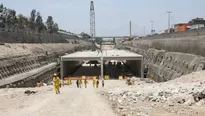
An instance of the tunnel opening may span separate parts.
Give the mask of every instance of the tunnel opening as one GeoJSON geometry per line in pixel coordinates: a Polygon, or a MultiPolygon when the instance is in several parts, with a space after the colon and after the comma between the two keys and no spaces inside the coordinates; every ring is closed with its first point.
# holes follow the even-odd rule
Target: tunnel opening
{"type": "Polygon", "coordinates": [[[120,75],[121,76],[125,77],[124,78],[128,76],[142,77],[143,79],[144,75],[143,59],[144,58],[140,55],[134,53],[126,52],[128,51],[116,50],[114,51],[112,50],[108,51],[105,52],[107,53],[100,53],[96,51],[91,51],[77,52],[72,54],[66,55],[61,57],[61,78],[62,80],[69,77],[76,77],[80,78],[83,76],[92,77],[92,76],[104,78],[105,75],[107,75],[112,79],[118,79],[120,75]]]}

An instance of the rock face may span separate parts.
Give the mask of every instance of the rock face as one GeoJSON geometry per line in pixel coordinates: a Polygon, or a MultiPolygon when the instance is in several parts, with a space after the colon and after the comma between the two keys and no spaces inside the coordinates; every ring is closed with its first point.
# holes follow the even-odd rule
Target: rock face
{"type": "Polygon", "coordinates": [[[133,52],[140,54],[142,54],[144,57],[145,62],[144,62],[148,67],[148,76],[153,78],[155,81],[162,82],[174,79],[179,77],[183,75],[189,74],[192,72],[203,70],[205,67],[205,58],[203,57],[198,56],[184,53],[169,52],[162,50],[158,50],[150,48],[150,49],[139,48],[133,47],[123,46],[119,45],[118,48],[121,49],[127,49],[133,52]]]}

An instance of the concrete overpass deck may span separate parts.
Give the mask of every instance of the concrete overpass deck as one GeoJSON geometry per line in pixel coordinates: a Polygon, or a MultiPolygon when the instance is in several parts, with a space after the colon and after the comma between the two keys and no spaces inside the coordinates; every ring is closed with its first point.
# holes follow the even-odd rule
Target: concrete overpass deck
{"type": "MultiPolygon", "coordinates": [[[[78,52],[66,55],[61,57],[61,78],[63,78],[72,74],[69,74],[69,68],[73,67],[71,65],[75,66],[75,63],[81,61],[92,60],[96,60],[101,61],[101,73],[102,73],[103,67],[102,65],[104,61],[109,60],[113,60],[126,61],[126,64],[130,66],[131,67],[131,71],[135,74],[139,76],[140,75],[143,79],[144,71],[143,60],[143,56],[135,53],[123,50],[106,50],[101,53],[100,51],[88,51],[78,52]]],[[[100,75],[102,76],[102,74],[100,75]]]]}
{"type": "Polygon", "coordinates": [[[102,53],[98,51],[89,51],[77,52],[67,55],[61,57],[61,61],[68,61],[85,60],[101,60],[101,55],[103,58],[103,60],[142,60],[143,58],[143,56],[135,53],[123,50],[105,50],[107,51],[103,51],[102,53]]]}

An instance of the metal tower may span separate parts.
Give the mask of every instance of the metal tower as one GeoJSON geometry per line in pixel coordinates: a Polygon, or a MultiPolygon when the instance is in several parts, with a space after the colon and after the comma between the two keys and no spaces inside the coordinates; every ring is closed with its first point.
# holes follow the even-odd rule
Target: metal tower
{"type": "Polygon", "coordinates": [[[90,8],[90,34],[92,37],[95,36],[95,16],[94,3],[95,2],[91,1],[90,8]]]}

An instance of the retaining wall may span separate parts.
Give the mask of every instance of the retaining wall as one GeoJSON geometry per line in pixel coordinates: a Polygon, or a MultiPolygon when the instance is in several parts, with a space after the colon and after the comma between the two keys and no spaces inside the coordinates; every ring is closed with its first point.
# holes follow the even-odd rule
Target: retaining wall
{"type": "Polygon", "coordinates": [[[66,39],[80,39],[77,36],[64,34],[52,34],[36,33],[30,32],[19,30],[5,30],[1,29],[0,32],[0,42],[5,43],[65,43],[67,42],[66,39]]]}
{"type": "Polygon", "coordinates": [[[201,36],[205,35],[205,29],[194,29],[196,30],[191,30],[180,32],[166,33],[161,34],[157,35],[155,35],[143,38],[144,39],[157,39],[172,38],[186,37],[201,36]]]}
{"type": "Polygon", "coordinates": [[[205,69],[205,58],[203,57],[190,54],[173,52],[168,52],[164,50],[159,50],[151,48],[147,49],[140,48],[136,47],[132,47],[124,45],[118,45],[117,48],[120,49],[126,49],[136,53],[140,54],[144,56],[144,62],[148,67],[148,76],[153,78],[156,81],[161,82],[171,80],[190,73],[195,71],[199,71],[205,69]]]}
{"type": "MultiPolygon", "coordinates": [[[[0,63],[0,84],[3,80],[5,81],[6,79],[11,77],[15,75],[23,74],[27,72],[32,71],[34,70],[42,67],[48,65],[53,62],[57,62],[57,65],[48,69],[39,71],[34,74],[28,75],[29,76],[25,79],[18,80],[18,81],[7,84],[2,85],[2,87],[8,86],[13,87],[18,87],[33,86],[33,83],[35,83],[38,81],[45,81],[49,78],[51,77],[54,72],[58,73],[59,71],[59,58],[66,53],[72,53],[78,51],[84,50],[91,49],[89,45],[80,45],[78,46],[68,47],[67,50],[62,51],[61,49],[58,53],[58,50],[49,54],[43,54],[45,55],[39,54],[36,56],[33,55],[29,56],[25,56],[17,58],[3,59],[2,60],[0,63]]],[[[58,47],[55,49],[59,49],[58,47]]]]}

